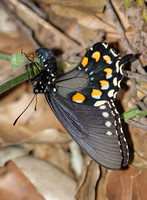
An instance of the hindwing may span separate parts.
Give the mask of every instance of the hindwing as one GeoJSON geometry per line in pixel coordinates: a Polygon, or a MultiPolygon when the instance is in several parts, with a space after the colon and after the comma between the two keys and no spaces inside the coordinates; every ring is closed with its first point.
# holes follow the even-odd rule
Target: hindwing
{"type": "Polygon", "coordinates": [[[60,97],[55,96],[53,93],[45,94],[46,99],[56,116],[63,126],[76,142],[81,146],[83,150],[87,152],[89,156],[93,158],[96,162],[105,167],[111,169],[119,169],[127,164],[128,160],[128,148],[121,126],[120,122],[120,118],[114,114],[111,113],[116,112],[116,108],[111,106],[112,102],[111,101],[111,105],[108,101],[102,102],[100,106],[96,107],[83,105],[74,103],[60,97]]]}

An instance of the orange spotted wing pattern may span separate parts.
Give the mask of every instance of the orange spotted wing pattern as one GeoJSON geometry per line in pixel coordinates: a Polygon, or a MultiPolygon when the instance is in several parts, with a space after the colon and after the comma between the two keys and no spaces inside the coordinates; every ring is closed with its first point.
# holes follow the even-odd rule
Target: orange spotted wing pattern
{"type": "Polygon", "coordinates": [[[129,152],[127,143],[123,131],[119,115],[114,103],[117,94],[120,89],[120,83],[123,77],[122,69],[122,65],[130,61],[133,55],[131,54],[122,58],[117,55],[112,48],[110,48],[106,42],[94,44],[86,53],[80,64],[73,70],[63,75],[58,75],[58,71],[55,58],[51,51],[46,48],[41,48],[36,50],[36,55],[40,60],[42,69],[39,75],[35,80],[37,83],[33,85],[35,94],[44,93],[48,103],[60,122],[73,138],[89,156],[101,165],[107,168],[116,170],[121,168],[123,166],[127,165],[129,157],[129,152]]]}

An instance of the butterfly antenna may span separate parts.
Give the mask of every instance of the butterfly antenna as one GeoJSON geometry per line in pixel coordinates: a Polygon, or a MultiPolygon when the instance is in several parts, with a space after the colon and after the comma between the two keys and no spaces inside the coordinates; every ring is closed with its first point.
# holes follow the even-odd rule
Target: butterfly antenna
{"type": "Polygon", "coordinates": [[[33,101],[36,95],[36,93],[28,105],[23,111],[17,118],[14,122],[13,125],[14,127],[15,125],[16,124],[18,120],[29,107],[33,101]]]}
{"type": "Polygon", "coordinates": [[[35,112],[37,109],[37,96],[36,94],[36,98],[35,109],[34,108],[35,112]]]}

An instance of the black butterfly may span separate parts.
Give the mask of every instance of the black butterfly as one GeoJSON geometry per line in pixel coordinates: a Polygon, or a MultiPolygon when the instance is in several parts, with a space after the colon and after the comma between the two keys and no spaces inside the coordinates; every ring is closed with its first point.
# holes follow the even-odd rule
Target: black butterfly
{"type": "Polygon", "coordinates": [[[41,65],[41,70],[39,74],[35,79],[33,83],[34,92],[35,94],[44,93],[46,100],[60,122],[73,138],[88,154],[91,157],[99,164],[107,168],[116,170],[128,164],[129,154],[128,146],[122,129],[120,118],[114,103],[115,98],[117,93],[120,89],[120,83],[123,77],[122,70],[122,65],[130,61],[133,55],[131,54],[121,58],[116,54],[112,48],[108,47],[107,42],[94,44],[86,53],[81,63],[73,70],[63,75],[59,75],[55,56],[53,54],[48,48],[40,48],[35,51],[36,56],[40,59],[41,65]]]}

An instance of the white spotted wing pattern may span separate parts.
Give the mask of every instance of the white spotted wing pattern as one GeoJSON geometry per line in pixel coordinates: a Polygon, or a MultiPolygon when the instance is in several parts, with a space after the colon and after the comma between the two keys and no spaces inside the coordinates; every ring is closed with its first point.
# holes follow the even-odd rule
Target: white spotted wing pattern
{"type": "MultiPolygon", "coordinates": [[[[54,77],[54,81],[50,78],[50,83],[47,82],[44,94],[48,103],[58,119],[64,127],[78,144],[82,147],[82,149],[88,153],[88,155],[101,165],[107,168],[115,170],[119,169],[123,166],[127,165],[129,157],[128,147],[122,128],[120,118],[114,103],[117,94],[120,89],[120,83],[123,77],[121,68],[123,64],[129,62],[133,55],[129,55],[121,58],[109,47],[106,42],[93,44],[93,47],[88,50],[78,67],[71,71],[63,75],[54,77]]],[[[45,70],[49,68],[47,66],[45,70]]]]}

